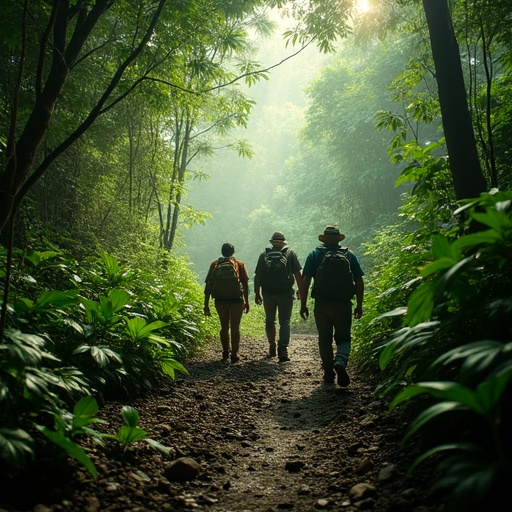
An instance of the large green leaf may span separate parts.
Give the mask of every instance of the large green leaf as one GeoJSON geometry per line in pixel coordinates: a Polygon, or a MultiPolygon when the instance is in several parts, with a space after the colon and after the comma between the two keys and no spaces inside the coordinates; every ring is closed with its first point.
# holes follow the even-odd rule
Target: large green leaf
{"type": "Polygon", "coordinates": [[[439,416],[447,412],[453,412],[453,411],[466,409],[459,401],[444,401],[433,405],[422,411],[412,422],[403,440],[404,443],[421,428],[431,421],[439,418],[439,416]]]}
{"type": "Polygon", "coordinates": [[[160,329],[168,325],[166,322],[160,321],[155,321],[148,324],[145,319],[138,317],[125,320],[130,337],[133,341],[137,341],[146,338],[155,330],[160,329]]]}
{"type": "Polygon", "coordinates": [[[408,302],[406,319],[407,325],[414,326],[420,323],[425,322],[430,319],[434,306],[434,298],[436,294],[437,286],[436,282],[423,282],[411,295],[408,302]]]}
{"type": "Polygon", "coordinates": [[[75,289],[74,290],[62,291],[46,291],[41,294],[36,301],[35,305],[35,309],[42,309],[48,306],[60,307],[73,305],[77,303],[79,290],[75,289]]]}
{"type": "Polygon", "coordinates": [[[28,457],[33,458],[35,454],[34,449],[34,439],[25,431],[19,428],[12,428],[0,427],[0,461],[1,461],[11,467],[18,469],[22,467],[28,457]]]}
{"type": "Polygon", "coordinates": [[[59,432],[53,431],[45,427],[39,427],[39,429],[48,439],[61,448],[83,465],[92,474],[94,478],[98,478],[99,474],[93,462],[83,449],[76,443],[64,436],[59,432]]]}

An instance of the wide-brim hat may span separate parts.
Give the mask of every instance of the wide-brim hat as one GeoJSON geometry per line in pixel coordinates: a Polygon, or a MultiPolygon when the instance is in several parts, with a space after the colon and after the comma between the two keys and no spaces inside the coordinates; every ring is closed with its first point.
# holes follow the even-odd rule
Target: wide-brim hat
{"type": "Polygon", "coordinates": [[[333,225],[328,225],[330,226],[326,226],[322,234],[318,235],[319,242],[327,243],[336,243],[345,239],[345,235],[340,233],[339,228],[333,225]]]}
{"type": "Polygon", "coordinates": [[[282,232],[278,231],[277,231],[275,232],[274,232],[270,240],[268,241],[273,245],[283,245],[287,244],[285,236],[282,232]]]}

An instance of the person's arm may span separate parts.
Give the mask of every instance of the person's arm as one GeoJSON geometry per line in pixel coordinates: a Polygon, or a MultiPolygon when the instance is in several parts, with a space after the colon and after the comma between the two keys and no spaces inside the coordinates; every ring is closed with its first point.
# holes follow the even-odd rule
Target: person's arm
{"type": "Polygon", "coordinates": [[[309,315],[309,311],[307,307],[307,302],[308,294],[310,286],[312,280],[311,276],[303,275],[301,277],[300,296],[301,304],[300,315],[305,321],[309,315]]]}
{"type": "Polygon", "coordinates": [[[211,316],[210,308],[209,307],[209,303],[211,295],[211,276],[213,269],[215,265],[215,261],[211,263],[207,276],[205,280],[205,284],[204,295],[205,295],[204,302],[204,306],[203,311],[205,316],[211,316]]]}
{"type": "Polygon", "coordinates": [[[261,305],[263,301],[262,299],[261,292],[261,287],[260,278],[258,274],[255,274],[254,279],[255,304],[260,305],[261,305]]]}
{"type": "Polygon", "coordinates": [[[357,319],[361,318],[363,314],[363,309],[364,287],[364,281],[362,277],[359,277],[354,280],[356,292],[356,306],[354,310],[354,317],[357,319]]]}
{"type": "Polygon", "coordinates": [[[244,303],[244,307],[245,313],[248,313],[250,308],[249,299],[249,294],[248,275],[247,270],[244,263],[240,262],[239,261],[240,280],[242,285],[243,291],[244,303]]]}
{"type": "Polygon", "coordinates": [[[298,270],[294,272],[295,281],[297,285],[297,298],[300,299],[301,295],[302,282],[303,280],[302,275],[300,270],[298,270]]]}

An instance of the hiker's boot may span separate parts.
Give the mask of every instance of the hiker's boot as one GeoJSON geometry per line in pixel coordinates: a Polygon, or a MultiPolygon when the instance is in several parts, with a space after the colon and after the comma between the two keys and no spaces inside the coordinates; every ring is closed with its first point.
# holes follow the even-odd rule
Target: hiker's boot
{"type": "Polygon", "coordinates": [[[231,363],[237,363],[240,359],[238,355],[234,353],[231,356],[231,363]]]}
{"type": "Polygon", "coordinates": [[[277,353],[277,346],[275,342],[270,342],[269,345],[269,357],[276,357],[277,353]]]}
{"type": "Polygon", "coordinates": [[[327,384],[334,384],[336,373],[332,370],[329,371],[324,371],[323,380],[324,383],[327,384]]]}
{"type": "Polygon", "coordinates": [[[223,351],[222,356],[222,361],[224,362],[228,361],[230,352],[228,351],[223,351]]]}
{"type": "Polygon", "coordinates": [[[334,369],[337,375],[337,384],[341,387],[347,387],[350,383],[350,378],[343,364],[339,362],[338,362],[334,364],[334,369]]]}
{"type": "Polygon", "coordinates": [[[278,352],[278,358],[279,362],[285,362],[290,361],[287,350],[285,349],[280,349],[278,352]]]}

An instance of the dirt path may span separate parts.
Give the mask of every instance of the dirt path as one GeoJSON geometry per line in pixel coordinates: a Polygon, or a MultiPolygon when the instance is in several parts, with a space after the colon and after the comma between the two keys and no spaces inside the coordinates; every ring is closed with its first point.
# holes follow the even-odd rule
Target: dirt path
{"type": "MultiPolygon", "coordinates": [[[[295,335],[292,339],[289,362],[281,363],[266,357],[266,343],[262,340],[243,339],[240,363],[221,363],[218,347],[213,347],[189,364],[190,375],[181,377],[170,386],[145,400],[139,400],[132,404],[140,413],[142,426],[152,438],[171,448],[172,455],[169,459],[141,443],[122,456],[94,449],[92,456],[101,474],[100,479],[92,480],[78,465],[56,485],[46,482],[31,503],[6,510],[69,511],[121,511],[208,510],[216,512],[269,512],[281,510],[308,511],[326,509],[336,511],[368,510],[398,512],[435,510],[426,506],[425,496],[428,485],[406,476],[408,460],[398,446],[403,426],[385,415],[382,403],[374,398],[370,388],[349,369],[352,379],[350,387],[345,389],[323,384],[315,337],[295,335]]],[[[114,431],[119,425],[121,404],[109,404],[102,411],[114,431]]]]}

